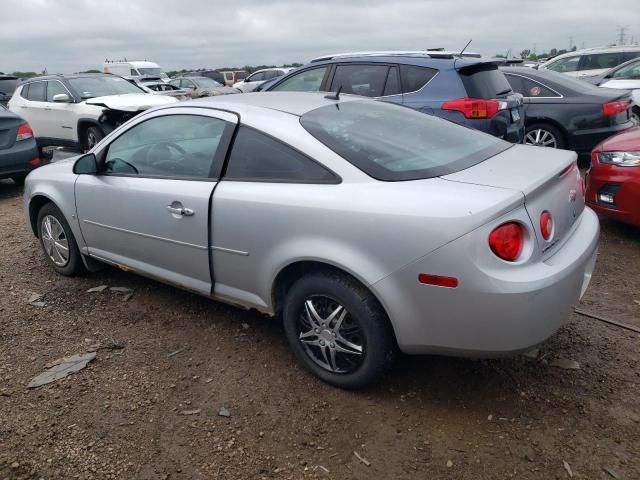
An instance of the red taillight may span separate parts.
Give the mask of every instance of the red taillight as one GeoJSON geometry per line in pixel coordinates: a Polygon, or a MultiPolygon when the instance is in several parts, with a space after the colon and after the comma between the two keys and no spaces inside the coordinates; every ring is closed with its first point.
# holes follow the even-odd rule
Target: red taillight
{"type": "Polygon", "coordinates": [[[606,103],[602,105],[603,112],[605,116],[609,116],[616,115],[620,113],[624,112],[629,108],[630,102],[629,100],[624,100],[622,101],[615,101],[606,103]]]}
{"type": "Polygon", "coordinates": [[[458,279],[454,277],[435,275],[421,273],[418,277],[418,281],[423,284],[432,285],[451,288],[456,288],[458,285],[458,279]]]}
{"type": "Polygon", "coordinates": [[[489,245],[494,254],[500,258],[507,261],[513,261],[517,260],[523,250],[524,242],[524,228],[518,223],[512,222],[508,222],[494,229],[489,236],[489,245]]]}
{"type": "Polygon", "coordinates": [[[540,217],[540,228],[543,239],[547,241],[551,238],[553,231],[553,221],[551,213],[547,211],[543,211],[540,217]]]}
{"type": "Polygon", "coordinates": [[[29,164],[36,167],[41,165],[41,159],[37,157],[28,162],[30,163],[29,164]]]}
{"type": "Polygon", "coordinates": [[[28,139],[33,137],[34,136],[33,131],[28,123],[24,123],[19,126],[19,127],[17,132],[16,141],[19,141],[28,139]]]}
{"type": "Polygon", "coordinates": [[[490,100],[470,98],[462,98],[445,102],[442,106],[442,110],[460,111],[466,118],[473,119],[486,119],[491,118],[496,115],[499,111],[507,108],[506,102],[496,101],[498,100],[490,100]]]}

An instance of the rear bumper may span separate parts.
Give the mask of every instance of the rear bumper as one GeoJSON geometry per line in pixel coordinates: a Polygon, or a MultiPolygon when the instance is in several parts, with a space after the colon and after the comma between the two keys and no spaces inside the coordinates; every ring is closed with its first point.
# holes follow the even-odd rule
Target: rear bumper
{"type": "Polygon", "coordinates": [[[545,340],[554,333],[567,318],[573,305],[577,303],[588,286],[595,263],[599,231],[598,218],[592,210],[585,208],[570,236],[559,250],[546,260],[524,265],[503,266],[499,268],[488,268],[478,262],[478,235],[473,232],[452,242],[371,286],[386,309],[392,322],[400,349],[407,353],[431,353],[473,356],[497,356],[525,350],[545,340]],[[460,282],[458,288],[448,288],[418,284],[417,279],[419,272],[456,276],[460,282]]]}
{"type": "Polygon", "coordinates": [[[35,140],[33,138],[17,142],[10,148],[0,150],[0,178],[4,178],[16,175],[26,174],[34,168],[29,162],[34,159],[39,157],[38,149],[35,140]]]}
{"type": "Polygon", "coordinates": [[[587,180],[587,204],[599,214],[612,219],[640,227],[640,167],[620,167],[599,165],[590,171],[587,180]],[[614,205],[598,202],[598,194],[602,191],[614,192],[614,205]]]}
{"type": "Polygon", "coordinates": [[[592,153],[591,152],[597,144],[611,136],[633,127],[635,127],[634,121],[628,121],[628,122],[604,128],[583,130],[579,130],[569,133],[567,140],[568,140],[568,148],[582,154],[592,153]]]}

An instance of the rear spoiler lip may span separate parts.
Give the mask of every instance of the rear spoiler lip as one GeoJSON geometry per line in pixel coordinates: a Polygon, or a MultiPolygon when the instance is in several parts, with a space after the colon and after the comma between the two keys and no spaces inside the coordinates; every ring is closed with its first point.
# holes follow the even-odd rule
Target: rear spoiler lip
{"type": "Polygon", "coordinates": [[[491,58],[481,58],[477,59],[461,58],[457,58],[454,62],[454,69],[458,71],[462,71],[466,69],[471,69],[480,65],[494,65],[497,67],[504,64],[507,61],[505,59],[491,58]],[[462,63],[461,66],[457,64],[462,63]]]}

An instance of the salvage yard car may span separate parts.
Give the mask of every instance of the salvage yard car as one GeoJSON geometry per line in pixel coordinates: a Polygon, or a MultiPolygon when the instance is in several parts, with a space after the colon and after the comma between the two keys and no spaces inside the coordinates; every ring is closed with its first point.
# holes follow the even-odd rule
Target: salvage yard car
{"type": "Polygon", "coordinates": [[[239,93],[240,91],[231,87],[225,86],[210,78],[203,76],[199,77],[195,76],[191,76],[187,77],[179,77],[171,80],[169,84],[189,92],[192,98],[199,98],[204,97],[239,93]]]}
{"type": "Polygon", "coordinates": [[[592,166],[587,176],[587,202],[598,214],[622,222],[640,227],[640,128],[635,128],[611,137],[602,142],[592,152],[592,166]]]}
{"type": "Polygon", "coordinates": [[[22,117],[31,125],[39,147],[52,146],[64,146],[83,151],[93,148],[104,136],[123,123],[141,112],[154,106],[165,105],[178,102],[176,98],[149,94],[137,86],[118,76],[107,74],[76,74],[72,75],[54,75],[31,78],[18,86],[8,105],[10,110],[22,117]]]}
{"type": "Polygon", "coordinates": [[[397,348],[407,353],[442,353],[475,356],[499,355],[525,350],[554,334],[587,288],[595,262],[599,228],[596,214],[584,206],[583,187],[574,152],[522,146],[409,109],[356,96],[315,93],[252,93],[197,100],[147,111],[110,134],[87,155],[42,167],[27,176],[24,195],[25,214],[52,268],[65,276],[96,268],[102,262],[145,275],[212,298],[282,317],[289,345],[303,366],[326,382],[344,388],[359,388],[378,380],[389,365],[397,348]]]}
{"type": "Polygon", "coordinates": [[[41,165],[41,161],[32,130],[29,124],[13,113],[8,111],[0,104],[0,179],[7,178],[11,178],[16,184],[22,184],[27,174],[35,168],[41,165]]]}
{"type": "Polygon", "coordinates": [[[600,88],[583,81],[550,71],[542,71],[521,67],[501,68],[513,89],[523,95],[526,133],[525,144],[574,150],[583,155],[589,155],[594,147],[600,142],[610,136],[635,126],[631,113],[632,97],[628,91],[622,90],[600,88]]]}
{"type": "Polygon", "coordinates": [[[388,51],[347,53],[323,56],[263,87],[259,91],[338,91],[375,98],[382,101],[400,104],[427,114],[435,115],[472,128],[478,129],[513,143],[522,143],[524,136],[524,121],[522,97],[514,92],[498,67],[504,60],[477,57],[473,54],[461,57],[456,53],[440,51],[388,51]]]}

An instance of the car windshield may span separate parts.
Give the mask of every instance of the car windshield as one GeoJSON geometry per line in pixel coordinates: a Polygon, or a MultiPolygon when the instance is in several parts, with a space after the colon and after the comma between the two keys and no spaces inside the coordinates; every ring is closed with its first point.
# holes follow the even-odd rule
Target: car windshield
{"type": "Polygon", "coordinates": [[[206,77],[201,77],[203,78],[199,78],[196,80],[199,86],[207,88],[214,87],[218,87],[222,86],[222,85],[214,80],[211,79],[206,77]]]}
{"type": "Polygon", "coordinates": [[[7,78],[0,78],[0,94],[4,94],[7,95],[12,94],[16,87],[18,80],[17,78],[5,79],[7,78]]]}
{"type": "Polygon", "coordinates": [[[137,69],[141,76],[150,77],[162,77],[167,75],[159,68],[139,68],[137,69]]]}
{"type": "Polygon", "coordinates": [[[300,123],[307,131],[322,143],[373,178],[386,181],[412,180],[436,177],[460,171],[485,160],[511,147],[509,143],[490,135],[403,107],[381,102],[349,101],[312,110],[301,117],[300,123]]]}
{"type": "Polygon", "coordinates": [[[82,99],[86,99],[104,96],[126,94],[136,93],[138,94],[146,92],[135,85],[120,77],[114,76],[107,76],[101,77],[98,76],[94,77],[86,77],[72,78],[68,80],[69,83],[74,90],[78,92],[82,99]]]}

